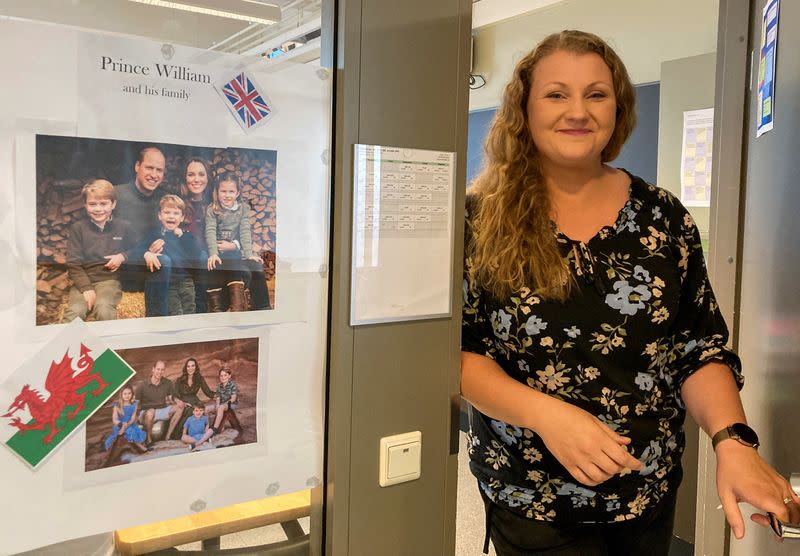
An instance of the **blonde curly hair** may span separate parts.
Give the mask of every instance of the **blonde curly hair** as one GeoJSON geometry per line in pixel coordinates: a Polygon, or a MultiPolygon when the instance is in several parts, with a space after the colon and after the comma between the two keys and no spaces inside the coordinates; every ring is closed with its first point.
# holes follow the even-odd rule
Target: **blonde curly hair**
{"type": "Polygon", "coordinates": [[[512,79],[505,88],[502,103],[495,116],[485,143],[486,164],[473,182],[470,194],[472,202],[470,239],[466,248],[471,276],[488,292],[501,298],[526,286],[545,298],[566,301],[572,285],[571,274],[559,251],[551,219],[551,203],[539,162],[539,156],[528,126],[527,105],[535,67],[540,60],[557,51],[599,55],[611,71],[617,106],[615,128],[601,155],[602,163],[615,159],[635,126],[635,92],[623,62],[607,43],[594,34],[573,30],[566,30],[548,36],[516,64],[512,79]]]}

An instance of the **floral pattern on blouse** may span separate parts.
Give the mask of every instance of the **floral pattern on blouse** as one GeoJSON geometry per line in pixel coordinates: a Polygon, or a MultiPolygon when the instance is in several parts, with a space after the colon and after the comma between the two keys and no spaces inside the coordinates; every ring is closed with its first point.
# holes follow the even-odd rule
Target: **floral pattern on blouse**
{"type": "MultiPolygon", "coordinates": [[[[525,286],[505,299],[494,299],[469,278],[470,257],[465,260],[462,349],[494,359],[512,379],[586,410],[616,432],[633,438],[628,450],[643,463],[642,471],[620,474],[592,488],[577,483],[533,431],[493,419],[471,408],[468,442],[470,466],[485,493],[497,503],[528,518],[563,523],[615,522],[637,518],[679,485],[682,475],[680,462],[685,443],[683,428],[685,409],[679,391],[684,380],[705,363],[719,360],[730,367],[740,389],[743,383],[738,357],[725,346],[729,335],[708,280],[699,232],[690,214],[674,195],[631,175],[630,197],[613,226],[604,227],[587,243],[573,241],[554,228],[561,250],[578,284],[567,303],[545,300],[525,286]]],[[[477,200],[467,197],[467,235],[470,227],[469,207],[477,200]]]]}

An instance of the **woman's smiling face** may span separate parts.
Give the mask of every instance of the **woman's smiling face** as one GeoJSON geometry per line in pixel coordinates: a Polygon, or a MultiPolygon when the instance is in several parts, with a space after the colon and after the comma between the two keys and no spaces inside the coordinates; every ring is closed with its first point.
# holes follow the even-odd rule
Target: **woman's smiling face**
{"type": "Polygon", "coordinates": [[[559,166],[572,167],[600,163],[603,150],[608,143],[615,129],[617,108],[613,79],[610,68],[600,56],[594,53],[580,54],[559,50],[541,59],[535,66],[527,106],[528,124],[534,143],[544,162],[559,166]]]}
{"type": "Polygon", "coordinates": [[[205,190],[208,184],[208,177],[204,165],[198,162],[190,162],[186,169],[186,175],[185,179],[187,188],[193,197],[200,197],[205,190]]]}

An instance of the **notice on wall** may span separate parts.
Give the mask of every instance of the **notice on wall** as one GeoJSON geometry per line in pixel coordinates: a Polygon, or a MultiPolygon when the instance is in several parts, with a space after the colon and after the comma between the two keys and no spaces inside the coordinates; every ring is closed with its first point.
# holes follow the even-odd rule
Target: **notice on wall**
{"type": "Polygon", "coordinates": [[[712,159],[713,124],[714,112],[712,108],[684,112],[681,164],[681,200],[685,206],[694,207],[710,207],[712,159]]]}
{"type": "Polygon", "coordinates": [[[779,7],[779,0],[769,0],[763,10],[761,30],[761,40],[759,56],[757,98],[757,123],[756,138],[773,129],[774,123],[775,100],[774,96],[775,66],[776,62],[779,7]]]}
{"type": "Polygon", "coordinates": [[[351,324],[358,324],[446,316],[450,314],[453,229],[452,225],[455,153],[368,145],[355,145],[355,206],[353,240],[353,267],[351,324]]]}
{"type": "Polygon", "coordinates": [[[3,222],[4,279],[0,285],[0,332],[8,347],[0,373],[0,445],[0,471],[5,499],[20,502],[0,520],[0,554],[34,551],[46,545],[256,499],[319,486],[323,471],[324,405],[315,393],[324,391],[330,177],[331,80],[329,71],[312,62],[269,67],[263,59],[57,25],[0,18],[0,48],[15,55],[0,57],[0,73],[22,93],[0,106],[0,214],[3,222]],[[69,341],[59,336],[79,324],[102,341],[84,333],[69,341]]]}

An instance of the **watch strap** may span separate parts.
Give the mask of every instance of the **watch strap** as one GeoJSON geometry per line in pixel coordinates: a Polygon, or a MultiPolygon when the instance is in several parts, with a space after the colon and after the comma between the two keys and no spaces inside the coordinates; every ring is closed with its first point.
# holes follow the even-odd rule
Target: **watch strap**
{"type": "Polygon", "coordinates": [[[735,423],[724,428],[712,436],[712,449],[716,449],[716,446],[722,441],[730,438],[738,442],[743,445],[757,449],[760,445],[756,434],[750,427],[743,423],[735,423]],[[736,432],[735,428],[736,426],[744,428],[746,433],[751,433],[756,442],[751,442],[742,438],[742,436],[736,432]]]}

